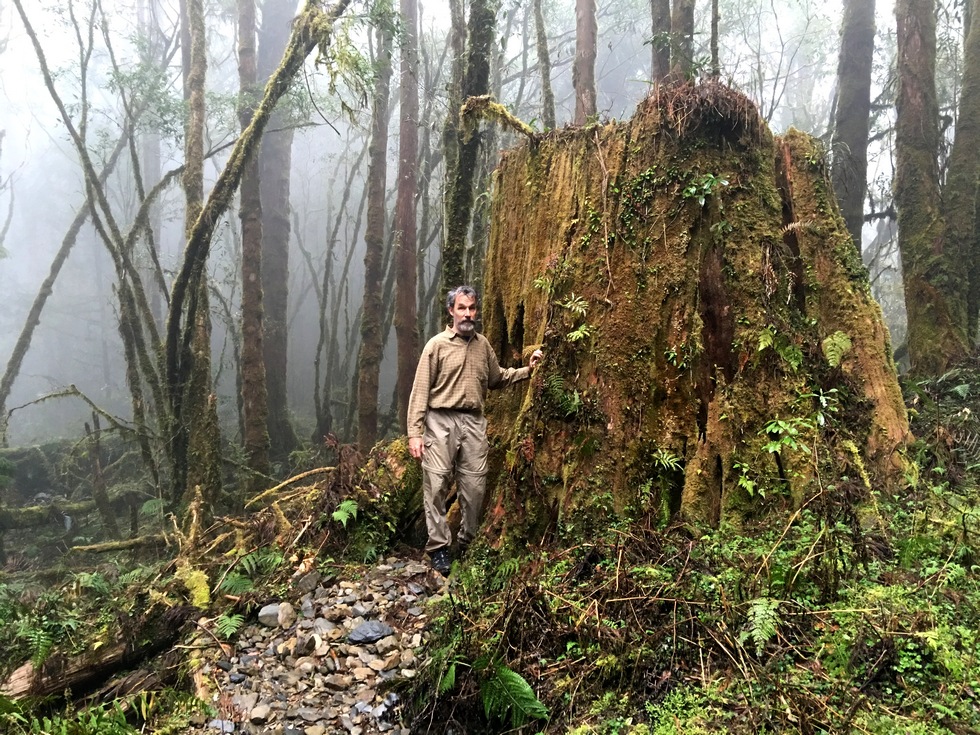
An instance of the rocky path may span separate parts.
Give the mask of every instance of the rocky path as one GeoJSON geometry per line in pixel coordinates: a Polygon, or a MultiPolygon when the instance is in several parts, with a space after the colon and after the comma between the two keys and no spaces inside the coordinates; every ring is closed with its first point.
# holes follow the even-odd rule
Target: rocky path
{"type": "Polygon", "coordinates": [[[298,579],[286,599],[266,606],[241,630],[235,643],[201,672],[215,693],[216,718],[197,717],[191,732],[204,735],[232,733],[283,735],[375,734],[409,735],[408,725],[400,719],[399,695],[391,689],[399,680],[415,678],[425,643],[429,603],[445,593],[446,580],[420,561],[392,557],[367,570],[362,578],[323,580],[317,571],[298,579]]]}

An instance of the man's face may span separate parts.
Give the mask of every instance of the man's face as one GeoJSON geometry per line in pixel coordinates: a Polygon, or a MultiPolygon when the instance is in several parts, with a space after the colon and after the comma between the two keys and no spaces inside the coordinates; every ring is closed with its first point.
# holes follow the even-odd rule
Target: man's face
{"type": "Polygon", "coordinates": [[[455,299],[453,307],[449,310],[453,320],[453,328],[456,333],[462,336],[469,336],[475,333],[475,321],[477,314],[476,298],[462,294],[458,294],[455,299]]]}

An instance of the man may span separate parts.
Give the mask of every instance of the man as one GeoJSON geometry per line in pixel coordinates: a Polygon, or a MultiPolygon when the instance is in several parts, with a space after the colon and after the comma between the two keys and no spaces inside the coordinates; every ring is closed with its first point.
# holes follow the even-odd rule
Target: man
{"type": "Polygon", "coordinates": [[[534,350],[527,367],[502,369],[488,339],[476,332],[477,294],[471,286],[459,286],[448,293],[447,306],[453,325],[428,341],[420,358],[408,407],[407,420],[410,454],[422,461],[424,509],[428,534],[427,551],[434,569],[447,575],[451,565],[450,547],[452,540],[446,517],[446,497],[454,474],[461,513],[461,526],[458,539],[461,552],[465,550],[478,529],[485,491],[488,447],[486,430],[487,424],[483,411],[487,389],[496,389],[527,379],[542,357],[541,350],[534,350]]]}

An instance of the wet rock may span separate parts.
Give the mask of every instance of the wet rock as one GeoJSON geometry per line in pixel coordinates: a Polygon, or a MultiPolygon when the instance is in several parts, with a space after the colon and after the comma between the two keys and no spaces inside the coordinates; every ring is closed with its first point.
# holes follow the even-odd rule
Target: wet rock
{"type": "Polygon", "coordinates": [[[278,614],[278,623],[281,628],[286,629],[291,627],[296,622],[297,616],[295,609],[291,604],[287,602],[280,603],[278,614]]]}
{"type": "Polygon", "coordinates": [[[249,714],[249,721],[254,724],[265,724],[269,719],[271,712],[271,707],[267,704],[260,704],[253,708],[252,709],[249,714]]]}
{"type": "Polygon", "coordinates": [[[260,609],[258,616],[259,622],[268,627],[277,627],[279,624],[279,615],[280,605],[276,603],[266,605],[260,609]]]}
{"type": "Polygon", "coordinates": [[[365,643],[373,643],[387,636],[391,635],[394,631],[390,626],[380,621],[375,620],[371,620],[358,625],[350,634],[347,639],[352,643],[358,644],[365,643]]]}

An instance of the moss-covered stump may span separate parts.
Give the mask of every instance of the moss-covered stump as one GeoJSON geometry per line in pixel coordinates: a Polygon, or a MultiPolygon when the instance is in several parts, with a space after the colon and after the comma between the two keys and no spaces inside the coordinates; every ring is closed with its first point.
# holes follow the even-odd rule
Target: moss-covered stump
{"type": "Polygon", "coordinates": [[[802,505],[821,491],[899,482],[908,427],[885,325],[832,194],[822,153],[814,141],[796,131],[775,139],[749,100],[719,83],[663,88],[642,103],[631,121],[562,131],[505,154],[496,175],[484,306],[485,332],[504,362],[541,343],[546,356],[528,391],[499,391],[491,403],[491,435],[504,463],[494,520],[530,538],[606,524],[611,514],[654,513],[718,525],[802,505]]]}

